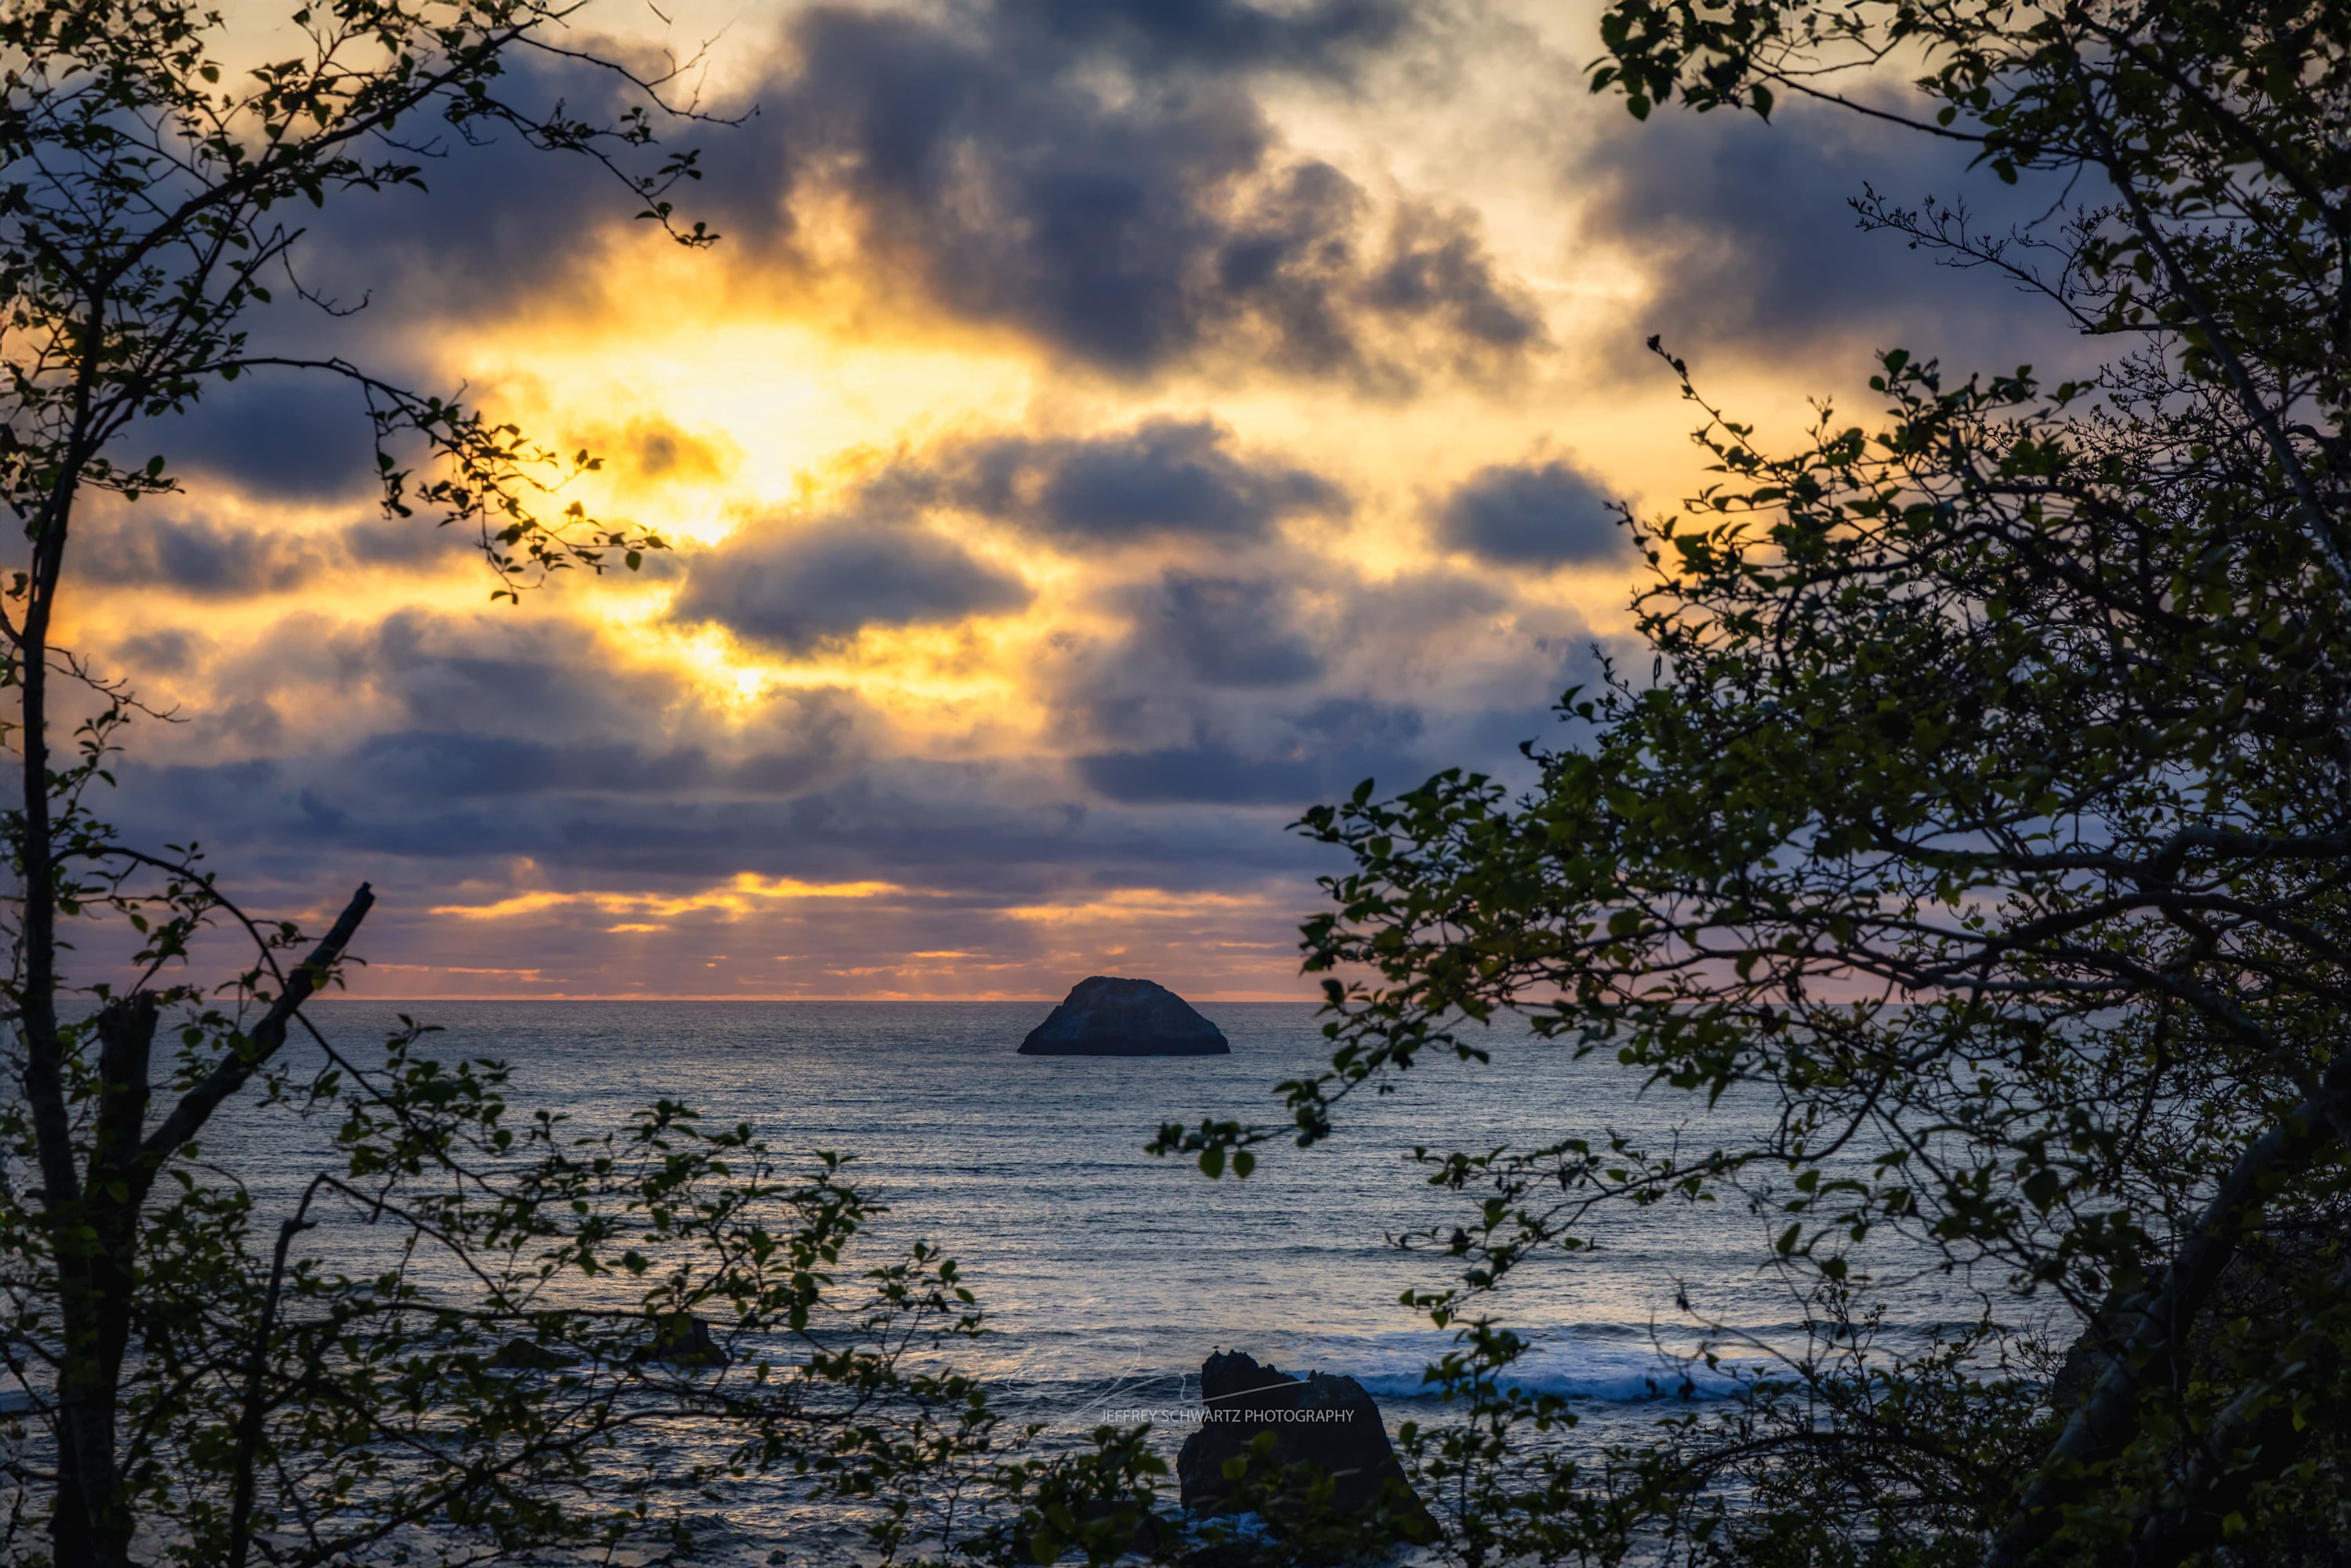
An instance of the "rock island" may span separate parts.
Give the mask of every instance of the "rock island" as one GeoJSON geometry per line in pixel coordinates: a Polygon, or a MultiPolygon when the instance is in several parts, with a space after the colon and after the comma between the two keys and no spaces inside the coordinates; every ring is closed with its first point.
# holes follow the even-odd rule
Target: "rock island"
{"type": "Polygon", "coordinates": [[[1052,1013],[1025,1038],[1019,1053],[1033,1055],[1169,1056],[1229,1054],[1229,1045],[1218,1028],[1174,993],[1150,980],[1094,976],[1080,982],[1052,1013]]]}

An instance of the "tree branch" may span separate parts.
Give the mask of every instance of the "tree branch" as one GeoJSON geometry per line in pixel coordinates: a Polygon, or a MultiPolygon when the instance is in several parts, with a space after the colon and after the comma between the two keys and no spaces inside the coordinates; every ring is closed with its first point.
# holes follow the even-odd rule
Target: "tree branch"
{"type": "Polygon", "coordinates": [[[235,1051],[222,1060],[203,1082],[188,1092],[141,1150],[147,1180],[172,1152],[193,1137],[217,1106],[246,1082],[256,1070],[283,1045],[290,1020],[301,1006],[333,972],[350,941],[375,901],[371,885],[362,883],[332,927],[292,974],[261,1021],[248,1033],[249,1050],[235,1051]]]}

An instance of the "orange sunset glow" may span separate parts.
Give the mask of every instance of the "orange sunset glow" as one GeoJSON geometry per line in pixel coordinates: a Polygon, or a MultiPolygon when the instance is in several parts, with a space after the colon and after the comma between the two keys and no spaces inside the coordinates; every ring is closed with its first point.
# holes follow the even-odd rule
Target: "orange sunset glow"
{"type": "MultiPolygon", "coordinates": [[[[1809,393],[1851,392],[1926,264],[1855,235],[1844,199],[1862,179],[1927,183],[1949,172],[1915,147],[1883,155],[1842,122],[1789,139],[1761,124],[1685,118],[1645,133],[1583,82],[1596,12],[1532,4],[1269,7],[1220,32],[1217,9],[1014,4],[652,8],[621,0],[581,15],[610,48],[693,62],[675,87],[710,118],[665,129],[707,172],[678,204],[723,235],[706,251],[674,246],[598,172],[500,144],[438,148],[426,183],[329,216],[309,238],[305,287],[353,314],[280,301],[256,340],[373,357],[417,386],[457,390],[557,449],[602,457],[569,498],[669,542],[638,574],[574,575],[506,605],[465,542],[378,515],[358,404],[338,386],[247,381],[159,429],[185,489],[142,503],[137,532],[94,513],[68,636],[179,722],[141,725],[116,804],[128,823],[206,822],[210,847],[278,904],[322,914],[362,874],[381,893],[354,989],[374,996],[1032,997],[1091,972],[1143,971],[1200,998],[1304,998],[1295,934],[1332,864],[1289,824],[1366,776],[1399,789],[1448,765],[1527,777],[1519,744],[1560,739],[1552,705],[1624,639],[1644,567],[1611,507],[1664,510],[1704,481],[1678,385],[1642,340],[1662,332],[1719,402],[1786,422],[1809,393]]],[[[1934,330],[1997,359],[2009,328],[1997,289],[1940,288],[1934,330]]],[[[595,95],[549,65],[546,91],[595,95]]]]}

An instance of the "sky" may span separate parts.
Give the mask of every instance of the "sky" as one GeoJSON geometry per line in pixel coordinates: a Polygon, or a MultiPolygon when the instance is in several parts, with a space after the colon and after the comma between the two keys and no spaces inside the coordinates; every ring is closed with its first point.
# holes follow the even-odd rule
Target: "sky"
{"type": "MultiPolygon", "coordinates": [[[[1898,344],[1973,369],[2048,358],[2048,323],[2005,287],[1856,230],[1851,195],[2001,201],[1949,150],[1827,113],[1631,117],[1587,87],[1597,7],[1494,0],[990,0],[855,5],[600,3],[573,43],[694,64],[676,89],[722,121],[668,123],[708,172],[678,201],[723,236],[702,252],[670,245],[597,170],[505,141],[444,147],[418,191],[351,198],[317,215],[298,254],[302,283],[340,314],[282,292],[253,322],[256,342],[346,356],[423,391],[456,390],[558,447],[605,457],[578,498],[674,543],[641,574],[572,578],[505,605],[467,541],[379,513],[361,405],[337,384],[248,380],[131,435],[121,456],[167,454],[183,490],[83,517],[64,615],[67,640],[174,718],[136,727],[107,811],[141,842],[195,840],[250,906],[324,922],[361,879],[378,890],[351,989],[366,997],[1057,998],[1088,974],[1147,975],[1196,999],[1310,998],[1296,932],[1340,862],[1290,825],[1367,777],[1393,791],[1453,765],[1522,781],[1521,743],[1572,745],[1551,706],[1608,656],[1646,668],[1626,607],[1645,571],[1611,507],[1656,514],[1703,483],[1689,404],[1643,340],[1659,333],[1719,403],[1788,439],[1825,395],[1865,416],[1871,351],[1898,344]]],[[[542,62],[516,91],[610,109],[610,80],[542,62]]],[[[267,14],[246,5],[232,23],[266,40],[267,14]]]]}

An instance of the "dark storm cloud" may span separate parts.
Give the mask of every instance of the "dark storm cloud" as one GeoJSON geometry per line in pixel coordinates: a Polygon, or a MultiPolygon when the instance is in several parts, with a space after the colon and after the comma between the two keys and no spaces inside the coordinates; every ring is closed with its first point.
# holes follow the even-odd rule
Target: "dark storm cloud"
{"type": "Polygon", "coordinates": [[[1132,805],[1272,806],[1294,811],[1347,795],[1364,779],[1384,792],[1416,787],[1444,767],[1461,766],[1508,778],[1525,771],[1516,749],[1524,741],[1559,745],[1562,727],[1553,711],[1523,706],[1471,715],[1473,745],[1420,746],[1420,716],[1410,708],[1395,709],[1411,719],[1395,734],[1334,737],[1317,733],[1306,717],[1292,721],[1283,739],[1262,755],[1227,742],[1202,740],[1187,746],[1081,755],[1071,765],[1087,787],[1112,801],[1132,805]]]}
{"type": "Polygon", "coordinates": [[[1336,634],[1348,643],[1407,650],[1440,646],[1505,612],[1510,601],[1497,573],[1426,569],[1374,584],[1356,583],[1343,602],[1343,617],[1336,634]]]}
{"type": "Polygon", "coordinates": [[[937,465],[941,494],[958,504],[1069,541],[1113,543],[1177,536],[1228,539],[1262,538],[1273,523],[1292,514],[1343,514],[1347,498],[1335,485],[1309,471],[1273,461],[1249,461],[1233,454],[1228,433],[1208,419],[1147,421],[1130,432],[1088,438],[1040,439],[1008,437],[969,443],[943,455],[937,465]]]}
{"type": "Polygon", "coordinates": [[[1997,235],[2042,215],[2063,193],[2042,181],[2007,188],[1987,172],[1967,171],[1967,149],[1834,110],[1792,106],[1767,125],[1743,114],[1660,114],[1637,126],[1628,121],[1581,148],[1572,178],[1592,193],[1587,226],[1630,246],[1657,287],[1635,321],[1640,334],[1659,333],[1674,350],[1711,348],[1751,355],[1906,345],[1922,352],[1962,353],[1970,364],[2012,365],[2065,340],[2068,331],[2053,309],[1989,269],[1953,270],[1895,234],[1863,235],[1851,201],[1870,187],[1903,206],[1967,198],[1980,230],[1997,235]]]}
{"type": "MultiPolygon", "coordinates": [[[[204,738],[251,742],[277,754],[209,766],[131,768],[123,776],[126,823],[162,842],[202,822],[207,841],[239,841],[266,855],[321,845],[436,859],[535,852],[558,864],[606,864],[619,850],[576,835],[608,832],[675,845],[674,820],[722,818],[740,825],[795,797],[840,786],[864,764],[853,695],[820,688],[778,694],[719,724],[674,672],[617,670],[593,632],[547,620],[465,621],[406,612],[367,632],[302,645],[319,655],[304,662],[267,661],[277,707],[300,714],[329,707],[370,720],[359,734],[321,745],[314,725],[286,731],[230,711],[195,716],[204,738]]],[[[724,851],[715,837],[666,874],[690,878],[718,871],[724,851]]],[[[152,656],[185,656],[193,649],[185,635],[141,645],[152,656]]],[[[309,627],[290,623],[289,642],[310,637],[309,627]]],[[[277,711],[256,700],[256,716],[277,711]]],[[[639,867],[656,873],[658,855],[639,867]]]]}
{"type": "Polygon", "coordinates": [[[1437,533],[1444,543],[1499,565],[1546,568],[1613,559],[1624,551],[1626,539],[1608,508],[1607,497],[1586,476],[1567,463],[1554,460],[1537,465],[1490,465],[1474,474],[1441,506],[1437,533]]]}
{"type": "MultiPolygon", "coordinates": [[[[1500,275],[1469,221],[1414,209],[1382,219],[1364,189],[1329,164],[1288,154],[1244,80],[1227,74],[1155,70],[1151,50],[1109,78],[1087,40],[1155,26],[1237,50],[1249,35],[1275,58],[1298,55],[1314,11],[1290,16],[1230,5],[1131,10],[1055,33],[1019,24],[1018,9],[977,8],[943,17],[820,6],[795,18],[789,37],[795,67],[760,92],[760,117],[737,138],[713,137],[705,198],[744,242],[788,259],[801,197],[830,194],[852,211],[867,268],[905,279],[934,307],[969,320],[1015,329],[1056,352],[1119,374],[1144,374],[1211,349],[1244,353],[1290,371],[1400,390],[1426,371],[1504,364],[1542,341],[1541,320],[1519,285],[1500,275]]],[[[1331,21],[1330,38],[1374,36],[1368,21],[1331,21]]],[[[1374,17],[1375,11],[1329,8],[1329,18],[1374,17]]]]}
{"type": "Polygon", "coordinates": [[[852,517],[787,530],[772,528],[751,528],[693,559],[672,613],[677,620],[715,622],[748,640],[796,653],[854,633],[862,627],[938,623],[1020,609],[1030,594],[1019,578],[978,561],[953,541],[930,530],[852,517]]]}
{"type": "Polygon", "coordinates": [[[1323,568],[1306,594],[1283,568],[1257,555],[1255,577],[1168,573],[1124,591],[1131,619],[1124,635],[1103,643],[1073,643],[1040,676],[1070,734],[1086,740],[1068,760],[1071,776],[1097,798],[1139,808],[1298,807],[1347,792],[1367,777],[1387,789],[1409,787],[1453,763],[1515,781],[1530,774],[1519,744],[1558,733],[1550,706],[1566,686],[1595,680],[1590,634],[1572,612],[1549,611],[1524,623],[1508,599],[1475,577],[1437,570],[1377,582],[1323,568]]]}
{"type": "Polygon", "coordinates": [[[1401,0],[1332,0],[1273,9],[1231,0],[1007,0],[996,8],[998,16],[1064,45],[1110,45],[1145,63],[1162,66],[1176,62],[1225,68],[1270,68],[1321,75],[1343,72],[1365,50],[1393,44],[1408,30],[1412,12],[1401,0]]]}
{"type": "Polygon", "coordinates": [[[621,796],[674,800],[706,792],[789,796],[820,779],[838,757],[840,727],[818,711],[793,749],[766,749],[738,759],[718,759],[700,746],[658,746],[629,741],[550,741],[475,731],[397,731],[369,736],[316,773],[313,796],[380,803],[524,797],[621,796]]]}
{"type": "Polygon", "coordinates": [[[1367,297],[1374,308],[1394,316],[1437,322],[1459,344],[1514,350],[1533,346],[1542,337],[1541,323],[1526,296],[1497,277],[1474,221],[1466,214],[1426,206],[1409,206],[1398,214],[1384,254],[1369,281],[1367,297]]]}
{"type": "MultiPolygon", "coordinates": [[[[341,638],[328,648],[321,672],[354,700],[363,696],[390,707],[392,717],[382,727],[434,734],[462,732],[534,738],[559,745],[637,742],[648,715],[657,715],[675,702],[676,694],[664,676],[615,674],[611,653],[588,628],[548,617],[475,624],[417,611],[402,611],[362,633],[341,638]]],[[[287,680],[309,678],[312,671],[287,672],[287,680]]]]}
{"type": "Polygon", "coordinates": [[[706,753],[696,747],[653,750],[629,743],[552,743],[498,734],[403,731],[372,735],[352,748],[343,762],[350,773],[366,779],[371,792],[418,798],[528,795],[584,790],[624,794],[657,794],[680,791],[710,783],[713,771],[706,753]]]}
{"type": "Polygon", "coordinates": [[[1316,677],[1323,668],[1322,656],[1295,623],[1295,607],[1286,588],[1271,582],[1170,572],[1134,596],[1135,630],[1130,651],[1146,664],[1212,687],[1257,688],[1295,685],[1316,677]]]}
{"type": "Polygon", "coordinates": [[[185,628],[164,628],[127,637],[114,646],[114,655],[128,662],[133,668],[149,671],[177,670],[192,667],[199,657],[202,646],[198,638],[185,628]]]}
{"type": "MultiPolygon", "coordinates": [[[[1280,758],[1290,746],[1332,750],[1364,744],[1392,749],[1419,737],[1420,714],[1369,693],[1421,685],[1468,642],[1490,640],[1505,599],[1468,576],[1434,570],[1384,583],[1368,583],[1311,557],[1261,552],[1217,574],[1169,569],[1112,591],[1108,603],[1125,616],[1123,632],[1102,641],[1070,638],[1036,671],[1037,683],[1091,754],[1159,753],[1217,745],[1257,759],[1280,758]],[[1312,593],[1301,589],[1310,572],[1312,593]]],[[[1531,643],[1527,650],[1539,667],[1552,656],[1531,643]]],[[[1481,695],[1463,702],[1464,709],[1487,706],[1481,695]]],[[[1509,697],[1520,706],[1531,692],[1509,697]]]]}
{"type": "MultiPolygon", "coordinates": [[[[731,263],[785,277],[822,265],[801,232],[820,207],[829,225],[848,214],[854,274],[956,319],[1017,331],[1054,354],[1123,376],[1142,376],[1210,354],[1398,392],[1429,374],[1505,371],[1545,341],[1536,305],[1489,253],[1473,219],[1420,204],[1382,204],[1332,165],[1287,152],[1254,95],[1258,71],[1336,75],[1414,31],[1396,0],[1343,0],[1280,8],[1217,1],[997,0],[920,13],[819,5],[789,16],[771,71],[726,110],[736,124],[664,122],[664,146],[698,149],[705,178],[674,192],[682,217],[713,225],[731,263]]],[[[419,317],[489,318],[579,285],[605,237],[633,231],[642,203],[586,158],[533,152],[514,133],[490,129],[480,146],[442,134],[420,162],[426,190],[396,188],[337,203],[319,215],[299,254],[305,287],[344,306],[373,304],[343,320],[293,301],[265,314],[256,345],[282,353],[348,352],[409,380],[419,374],[419,317]]],[[[326,415],[300,407],[292,424],[225,415],[203,431],[239,481],[316,490],[345,484],[354,472],[341,440],[313,445],[299,432],[326,415]]],[[[597,120],[625,108],[614,78],[571,62],[519,60],[504,85],[516,100],[597,120]]]]}
{"type": "MultiPolygon", "coordinates": [[[[275,735],[236,727],[272,756],[206,766],[131,766],[110,809],[135,836],[168,842],[193,824],[242,876],[308,884],[326,866],[405,882],[410,904],[484,900],[453,887],[525,856],[551,886],[690,891],[746,873],[821,881],[886,879],[972,908],[1061,897],[1088,886],[1214,887],[1312,868],[1314,850],[1281,831],[1272,814],[1343,793],[1365,776],[1401,788],[1448,761],[1486,767],[1545,727],[1532,690],[1397,700],[1376,695],[1381,677],[1342,671],[1347,652],[1322,619],[1307,622],[1281,583],[1175,576],[1134,591],[1135,624],[1117,645],[1078,657],[1086,671],[1167,698],[1174,720],[1098,739],[1064,767],[1046,758],[988,763],[876,758],[861,744],[862,705],[848,692],[785,693],[718,723],[675,672],[617,669],[591,631],[529,616],[481,621],[406,613],[372,631],[316,644],[321,656],[298,664],[271,660],[277,707],[293,716],[323,705],[369,719],[363,732],[324,742],[308,722],[275,735]],[[1312,667],[1318,680],[1270,685],[1312,667]]],[[[223,714],[200,719],[208,733],[226,733],[223,714]]],[[[1064,707],[1072,727],[1090,714],[1064,707]]]]}
{"type": "Polygon", "coordinates": [[[203,597],[235,597],[292,590],[323,572],[333,557],[319,541],[298,537],[229,528],[201,518],[173,518],[152,506],[119,508],[79,532],[75,538],[75,570],[95,582],[114,586],[160,586],[203,597]]]}
{"type": "Polygon", "coordinates": [[[356,390],[334,376],[273,371],[209,387],[199,403],[183,414],[157,419],[139,434],[175,470],[225,479],[249,494],[272,498],[319,500],[366,496],[375,487],[374,451],[365,402],[356,390]]]}
{"type": "Polygon", "coordinates": [[[113,507],[90,517],[76,532],[74,570],[110,586],[163,588],[199,598],[227,599],[297,591],[344,571],[446,564],[474,549],[475,536],[457,528],[438,528],[421,519],[368,517],[336,529],[304,534],[276,532],[248,525],[225,525],[200,517],[175,517],[150,504],[113,507]]]}
{"type": "Polygon", "coordinates": [[[1182,747],[1091,754],[1072,759],[1076,773],[1097,793],[1120,802],[1276,805],[1295,809],[1351,789],[1362,778],[1417,779],[1430,769],[1415,749],[1425,730],[1424,719],[1412,707],[1362,699],[1333,698],[1284,718],[1273,745],[1253,755],[1229,743],[1202,740],[1182,747]]]}
{"type": "Polygon", "coordinates": [[[391,720],[330,755],[287,761],[313,797],[368,814],[412,815],[446,802],[494,799],[532,810],[559,797],[594,796],[677,801],[709,793],[791,794],[839,774],[858,754],[850,699],[820,688],[769,698],[763,719],[740,727],[724,752],[693,737],[709,729],[674,674],[641,671],[621,675],[591,632],[559,622],[481,627],[412,612],[395,616],[372,634],[346,640],[332,650],[341,687],[389,705],[391,720]]]}
{"type": "MultiPolygon", "coordinates": [[[[417,123],[398,151],[402,162],[414,163],[420,185],[390,185],[379,193],[352,193],[329,204],[309,226],[298,256],[306,290],[351,315],[336,317],[289,299],[271,313],[272,327],[291,329],[304,340],[363,342],[375,353],[403,354],[402,328],[419,315],[487,316],[547,298],[564,285],[601,233],[628,226],[645,204],[610,172],[586,156],[537,152],[511,129],[486,124],[465,137],[436,122],[417,123]]],[[[612,123],[632,105],[617,76],[577,62],[522,54],[508,61],[500,93],[528,112],[562,111],[582,121],[612,123]]],[[[695,139],[694,126],[658,119],[665,141],[683,145],[695,139]]]]}
{"type": "MultiPolygon", "coordinates": [[[[289,255],[292,277],[274,268],[265,279],[276,300],[240,318],[249,355],[315,362],[340,357],[388,381],[424,393],[450,394],[437,361],[446,344],[432,324],[446,319],[491,319],[527,305],[549,305],[580,282],[605,236],[627,232],[643,200],[587,157],[534,152],[510,129],[476,127],[470,141],[430,114],[400,125],[397,143],[361,146],[360,156],[415,165],[420,183],[341,193],[299,225],[301,239],[289,255]]],[[[375,475],[365,402],[350,381],[330,372],[266,367],[235,382],[208,384],[193,411],[141,426],[137,438],[164,452],[175,470],[225,479],[255,495],[311,500],[364,494],[375,475]]],[[[611,122],[628,106],[612,74],[527,52],[509,59],[499,89],[518,104],[611,122]]],[[[671,139],[690,138],[694,128],[669,120],[671,139]]]]}
{"type": "Polygon", "coordinates": [[[350,524],[341,530],[339,542],[344,554],[354,563],[361,566],[415,565],[441,562],[462,554],[478,554],[478,536],[455,526],[442,527],[416,517],[377,517],[350,524]]]}
{"type": "Polygon", "coordinates": [[[1321,791],[1322,770],[1312,761],[1298,758],[1250,758],[1224,745],[1206,744],[1187,747],[1085,756],[1074,760],[1079,775],[1092,789],[1113,800],[1130,803],[1187,802],[1232,805],[1303,804],[1321,791]]]}
{"type": "MultiPolygon", "coordinates": [[[[1216,886],[1309,864],[1312,853],[1277,831],[1235,831],[1231,819],[1213,813],[1172,816],[1072,802],[1066,787],[992,764],[911,761],[876,763],[786,794],[723,789],[643,794],[598,788],[592,776],[532,793],[503,789],[495,771],[467,792],[433,788],[411,770],[369,771],[349,752],[319,758],[290,757],[203,767],[126,765],[115,803],[126,831],[162,841],[200,821],[208,844],[256,876],[278,868],[307,881],[324,854],[352,855],[360,866],[400,856],[435,866],[409,875],[454,880],[478,871],[486,855],[526,856],[568,883],[695,890],[744,873],[824,881],[885,878],[987,906],[1050,895],[1075,883],[1216,886]]],[[[521,766],[537,772],[544,762],[523,755],[521,766]]]]}

